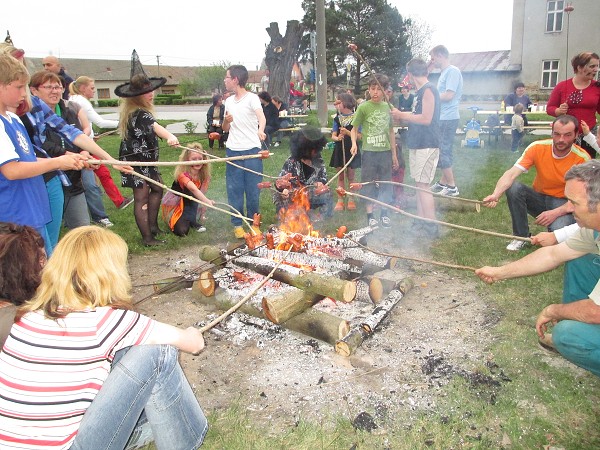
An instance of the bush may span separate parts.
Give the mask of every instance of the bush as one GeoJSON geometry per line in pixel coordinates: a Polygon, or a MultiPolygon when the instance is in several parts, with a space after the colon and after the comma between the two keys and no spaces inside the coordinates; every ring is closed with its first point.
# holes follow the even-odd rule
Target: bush
{"type": "Polygon", "coordinates": [[[198,126],[198,123],[194,123],[190,121],[188,121],[184,123],[184,127],[186,131],[187,134],[194,134],[198,126]]]}
{"type": "Polygon", "coordinates": [[[97,102],[99,107],[118,107],[119,105],[119,99],[99,99],[97,102]]]}

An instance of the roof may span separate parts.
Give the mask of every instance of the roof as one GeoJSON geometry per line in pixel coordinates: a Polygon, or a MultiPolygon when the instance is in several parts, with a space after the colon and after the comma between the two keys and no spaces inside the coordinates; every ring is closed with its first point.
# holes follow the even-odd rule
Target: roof
{"type": "MultiPolygon", "coordinates": [[[[83,75],[88,76],[98,81],[126,81],[130,79],[131,64],[130,60],[83,59],[69,58],[61,58],[60,61],[69,75],[75,79],[83,75]]],[[[144,69],[149,77],[161,76],[167,78],[167,84],[178,84],[184,79],[190,79],[194,78],[198,67],[182,66],[170,66],[162,65],[159,67],[155,65],[143,65],[144,69]]],[[[42,58],[27,58],[28,67],[33,69],[32,73],[36,71],[43,70],[42,62],[42,58]]]]}
{"type": "MultiPolygon", "coordinates": [[[[499,51],[473,52],[467,53],[454,53],[450,55],[450,62],[457,67],[464,73],[469,72],[511,71],[518,71],[522,68],[520,66],[510,65],[510,50],[501,50],[499,51]]],[[[440,71],[434,70],[433,73],[440,71]]]]}

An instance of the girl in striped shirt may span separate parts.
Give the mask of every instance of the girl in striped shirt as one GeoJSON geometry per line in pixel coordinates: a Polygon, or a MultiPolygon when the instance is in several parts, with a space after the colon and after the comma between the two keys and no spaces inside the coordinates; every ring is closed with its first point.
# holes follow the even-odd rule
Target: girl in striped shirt
{"type": "Polygon", "coordinates": [[[92,225],[71,230],[59,243],[43,271],[40,285],[34,297],[19,308],[16,320],[0,355],[0,447],[8,449],[42,449],[125,448],[132,433],[139,435],[143,426],[150,426],[156,446],[160,449],[196,449],[201,445],[208,427],[207,421],[177,361],[177,349],[197,355],[204,347],[203,335],[195,328],[181,329],[155,321],[132,310],[131,284],[127,269],[127,246],[123,239],[108,230],[92,225]]]}

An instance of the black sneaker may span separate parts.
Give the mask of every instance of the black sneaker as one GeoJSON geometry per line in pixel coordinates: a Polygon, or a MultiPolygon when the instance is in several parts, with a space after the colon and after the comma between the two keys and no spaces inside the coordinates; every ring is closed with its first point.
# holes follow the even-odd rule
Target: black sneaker
{"type": "Polygon", "coordinates": [[[370,227],[374,227],[378,226],[378,221],[376,219],[372,218],[370,220],[369,218],[368,224],[370,227]]]}
{"type": "Polygon", "coordinates": [[[384,228],[391,228],[391,221],[389,217],[387,216],[382,216],[380,219],[381,226],[384,228]]]}

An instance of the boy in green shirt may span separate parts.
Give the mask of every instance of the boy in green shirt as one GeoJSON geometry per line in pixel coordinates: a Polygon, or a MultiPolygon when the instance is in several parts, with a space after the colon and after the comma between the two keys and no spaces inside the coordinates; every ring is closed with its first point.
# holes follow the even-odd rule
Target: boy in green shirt
{"type": "MultiPolygon", "coordinates": [[[[355,113],[351,135],[352,142],[351,153],[356,154],[358,150],[357,143],[358,131],[360,127],[362,135],[362,159],[361,182],[382,181],[390,181],[392,168],[397,169],[399,165],[396,153],[391,151],[395,148],[395,136],[391,114],[391,108],[386,99],[384,90],[389,86],[389,80],[387,76],[380,74],[374,74],[369,81],[369,86],[368,90],[370,99],[360,104],[355,113]]],[[[388,184],[382,184],[378,186],[370,184],[364,187],[363,191],[366,196],[373,199],[377,198],[381,202],[388,204],[392,202],[392,186],[388,184]]],[[[379,224],[373,215],[374,203],[368,202],[366,206],[368,225],[373,226],[379,224]]],[[[380,220],[382,227],[389,228],[391,224],[386,208],[381,208],[380,220]]]]}

